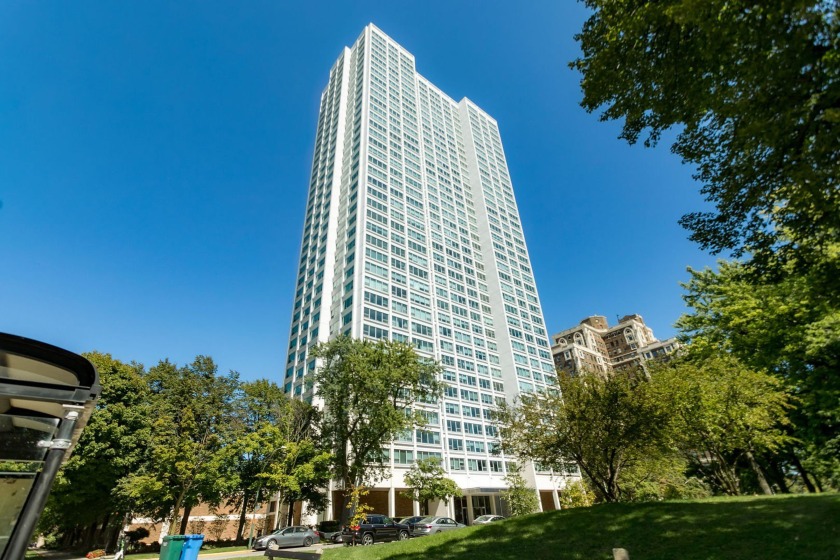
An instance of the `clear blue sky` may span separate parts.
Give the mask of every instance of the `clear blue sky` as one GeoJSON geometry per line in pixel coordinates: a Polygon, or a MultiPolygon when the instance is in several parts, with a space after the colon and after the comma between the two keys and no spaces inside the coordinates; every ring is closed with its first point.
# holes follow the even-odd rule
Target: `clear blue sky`
{"type": "Polygon", "coordinates": [[[199,353],[213,356],[222,370],[237,369],[246,378],[277,377],[282,374],[320,93],[341,47],[352,43],[367,23],[373,22],[416,56],[418,71],[456,100],[466,95],[498,120],[549,331],[570,327],[588,315],[641,313],[661,339],[674,334],[673,323],[684,310],[679,283],[687,278],[685,267],[713,264],[713,259],[699,251],[676,223],[679,216],[702,205],[697,185],[666,144],[650,150],[618,140],[618,123],[603,123],[580,108],[579,76],[566,66],[578,53],[573,37],[586,16],[584,7],[574,2],[542,1],[329,2],[251,1],[40,2],[5,0],[0,3],[0,205],[0,330],[42,340],[79,352],[95,349],[150,366],[164,357],[183,364],[199,353]]]}

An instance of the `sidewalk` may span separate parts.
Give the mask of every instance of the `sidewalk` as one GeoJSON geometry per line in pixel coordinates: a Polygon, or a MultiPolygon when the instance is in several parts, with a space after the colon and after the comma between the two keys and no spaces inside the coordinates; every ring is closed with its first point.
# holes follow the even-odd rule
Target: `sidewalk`
{"type": "MultiPolygon", "coordinates": [[[[199,552],[199,559],[215,560],[239,559],[244,558],[261,558],[267,556],[265,551],[246,551],[224,552],[199,552]]],[[[295,558],[304,555],[320,555],[322,551],[325,547],[336,547],[342,545],[323,544],[323,543],[304,548],[302,547],[283,549],[272,552],[279,557],[295,558]]],[[[79,557],[73,554],[54,551],[42,551],[38,556],[44,560],[88,560],[83,557],[79,557]]],[[[115,557],[112,555],[101,556],[102,560],[111,560],[115,557]]],[[[126,560],[131,560],[131,555],[129,555],[126,560]]]]}

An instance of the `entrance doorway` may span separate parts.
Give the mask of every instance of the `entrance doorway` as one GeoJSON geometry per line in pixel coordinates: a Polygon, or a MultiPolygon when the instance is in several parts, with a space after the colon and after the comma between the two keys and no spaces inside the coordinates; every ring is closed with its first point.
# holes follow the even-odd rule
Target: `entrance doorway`
{"type": "Polygon", "coordinates": [[[457,523],[467,524],[468,514],[468,506],[466,497],[460,496],[462,497],[455,497],[453,500],[454,508],[454,512],[455,518],[457,523]]]}
{"type": "Polygon", "coordinates": [[[488,496],[472,496],[472,502],[474,519],[480,516],[490,514],[491,510],[490,497],[488,496]]]}

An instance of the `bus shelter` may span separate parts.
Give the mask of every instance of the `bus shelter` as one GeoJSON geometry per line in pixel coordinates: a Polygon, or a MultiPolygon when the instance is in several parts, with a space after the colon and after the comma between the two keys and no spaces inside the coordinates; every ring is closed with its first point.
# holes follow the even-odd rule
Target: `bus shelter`
{"type": "Polygon", "coordinates": [[[69,457],[91,413],[101,390],[96,370],[91,363],[79,355],[45,343],[9,334],[0,333],[0,560],[19,560],[23,558],[59,468],[69,457]]]}

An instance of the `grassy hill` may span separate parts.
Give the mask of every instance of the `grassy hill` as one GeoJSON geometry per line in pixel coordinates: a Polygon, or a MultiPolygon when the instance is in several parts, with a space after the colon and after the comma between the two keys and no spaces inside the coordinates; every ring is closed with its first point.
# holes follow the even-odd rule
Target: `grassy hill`
{"type": "Polygon", "coordinates": [[[348,547],[323,551],[323,560],[363,560],[384,559],[415,560],[473,560],[612,559],[612,547],[627,548],[631,560],[682,560],[755,559],[840,560],[840,494],[762,497],[720,498],[694,501],[632,504],[608,504],[514,518],[490,525],[473,527],[400,543],[390,543],[366,547],[348,547]]]}

